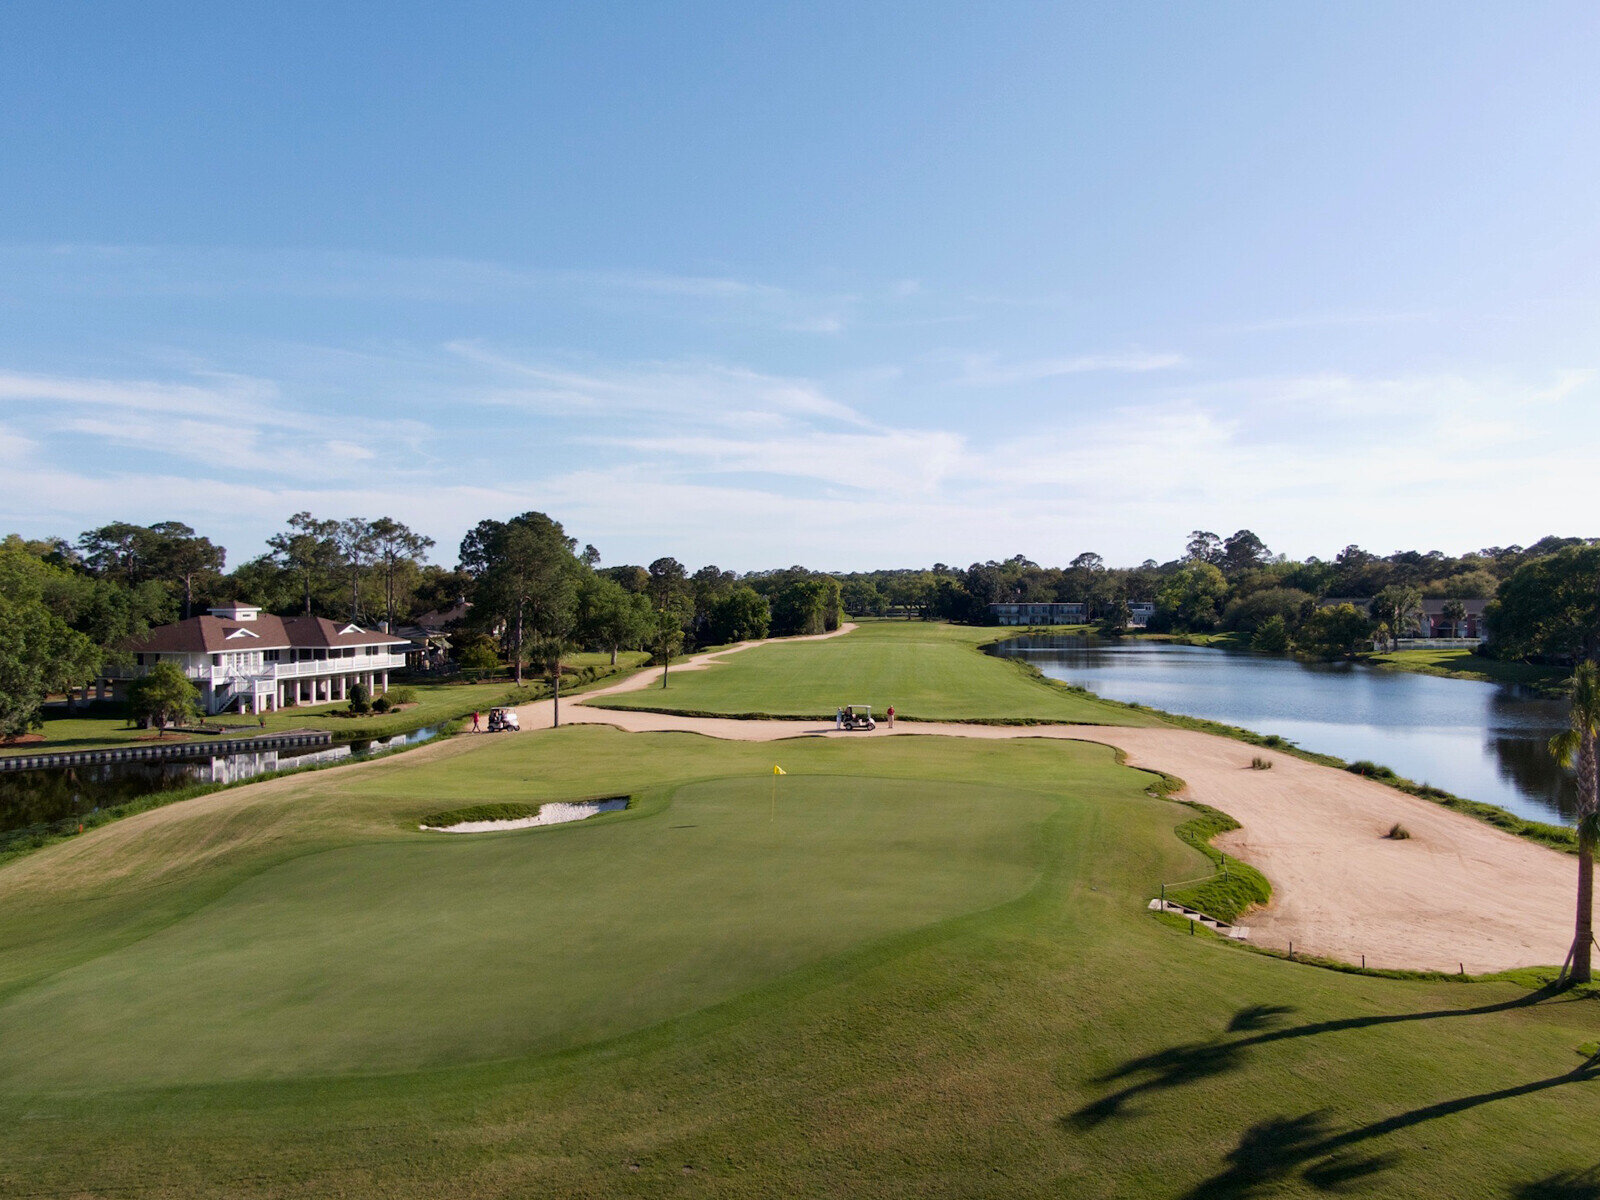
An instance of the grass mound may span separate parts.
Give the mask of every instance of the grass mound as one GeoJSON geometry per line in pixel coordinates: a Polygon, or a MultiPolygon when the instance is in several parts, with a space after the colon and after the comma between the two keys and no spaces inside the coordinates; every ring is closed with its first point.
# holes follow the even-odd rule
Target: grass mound
{"type": "Polygon", "coordinates": [[[1223,812],[1194,802],[1187,803],[1200,814],[1176,827],[1175,833],[1181,840],[1206,856],[1218,870],[1215,876],[1201,882],[1166,890],[1166,899],[1231,924],[1251,908],[1268,903],[1271,897],[1270,883],[1257,869],[1236,860],[1229,860],[1211,844],[1211,840],[1222,833],[1240,828],[1239,823],[1223,812]]]}

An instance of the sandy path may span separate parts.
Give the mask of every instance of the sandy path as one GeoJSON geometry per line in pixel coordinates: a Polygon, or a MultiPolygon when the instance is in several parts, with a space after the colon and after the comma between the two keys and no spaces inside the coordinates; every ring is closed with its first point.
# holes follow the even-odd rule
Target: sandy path
{"type": "MultiPolygon", "coordinates": [[[[1243,827],[1219,840],[1220,848],[1258,867],[1274,885],[1274,902],[1245,920],[1257,944],[1306,952],[1370,965],[1479,972],[1562,961],[1569,946],[1576,860],[1412,796],[1341,771],[1210,734],[1187,730],[1096,726],[999,726],[902,721],[892,731],[881,725],[872,734],[840,733],[828,722],[796,720],[749,721],[587,707],[586,698],[658,684],[660,670],[651,670],[563,705],[562,723],[601,723],[634,732],[691,732],[728,740],[765,741],[804,736],[865,737],[932,735],[993,739],[1039,737],[1092,741],[1120,748],[1133,765],[1162,770],[1185,780],[1187,797],[1230,813],[1243,827]],[[1382,836],[1398,821],[1413,835],[1394,842],[1382,836]],[[1275,764],[1270,771],[1250,770],[1251,759],[1265,753],[1275,764]]],[[[551,715],[549,701],[521,708],[525,730],[549,726],[551,715]]],[[[690,660],[672,670],[705,669],[742,646],[690,660]]]]}

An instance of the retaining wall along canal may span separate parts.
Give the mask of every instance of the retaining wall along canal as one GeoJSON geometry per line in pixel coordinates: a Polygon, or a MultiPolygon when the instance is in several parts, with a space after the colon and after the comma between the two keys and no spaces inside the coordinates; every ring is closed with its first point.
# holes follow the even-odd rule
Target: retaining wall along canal
{"type": "Polygon", "coordinates": [[[81,751],[47,753],[34,755],[0,755],[0,772],[41,769],[96,764],[196,757],[219,757],[274,749],[332,744],[333,734],[327,731],[304,730],[270,735],[173,743],[165,745],[145,745],[81,751]]]}

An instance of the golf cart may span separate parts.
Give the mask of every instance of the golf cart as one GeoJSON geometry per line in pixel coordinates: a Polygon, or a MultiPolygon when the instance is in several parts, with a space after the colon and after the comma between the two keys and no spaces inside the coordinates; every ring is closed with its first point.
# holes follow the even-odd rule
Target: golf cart
{"type": "Polygon", "coordinates": [[[852,705],[844,707],[841,711],[840,728],[846,730],[871,730],[875,728],[875,723],[870,705],[852,705]]]}
{"type": "Polygon", "coordinates": [[[489,712],[487,731],[492,732],[520,731],[520,724],[518,715],[515,710],[504,708],[494,708],[489,712]]]}

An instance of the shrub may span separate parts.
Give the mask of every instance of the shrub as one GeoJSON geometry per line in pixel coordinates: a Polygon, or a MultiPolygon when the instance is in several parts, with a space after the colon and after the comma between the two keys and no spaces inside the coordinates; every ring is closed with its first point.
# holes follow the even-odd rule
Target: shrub
{"type": "Polygon", "coordinates": [[[412,687],[393,687],[386,693],[391,707],[397,707],[401,705],[416,703],[417,699],[416,689],[412,687]]]}
{"type": "Polygon", "coordinates": [[[1391,840],[1408,840],[1411,836],[1402,824],[1395,822],[1384,836],[1391,840]]]}
{"type": "Polygon", "coordinates": [[[1349,772],[1366,777],[1391,782],[1400,778],[1391,768],[1376,764],[1368,760],[1359,760],[1352,763],[1346,768],[1349,772]]]}
{"type": "Polygon", "coordinates": [[[368,689],[364,684],[357,683],[352,686],[349,693],[349,708],[351,712],[359,714],[368,712],[371,708],[368,689]]]}
{"type": "Polygon", "coordinates": [[[1273,764],[1272,760],[1260,756],[1256,756],[1252,759],[1251,766],[1251,770],[1268,770],[1272,768],[1273,764]]]}
{"type": "Polygon", "coordinates": [[[1291,647],[1291,637],[1288,624],[1282,616],[1275,614],[1270,617],[1255,631],[1250,643],[1252,649],[1262,653],[1285,654],[1291,647]]]}
{"type": "Polygon", "coordinates": [[[386,713],[391,709],[392,705],[391,699],[386,695],[380,695],[373,700],[371,707],[372,711],[376,713],[386,713]]]}
{"type": "Polygon", "coordinates": [[[463,670],[489,672],[500,668],[500,660],[493,647],[483,640],[468,647],[463,651],[458,660],[463,670]]]}

